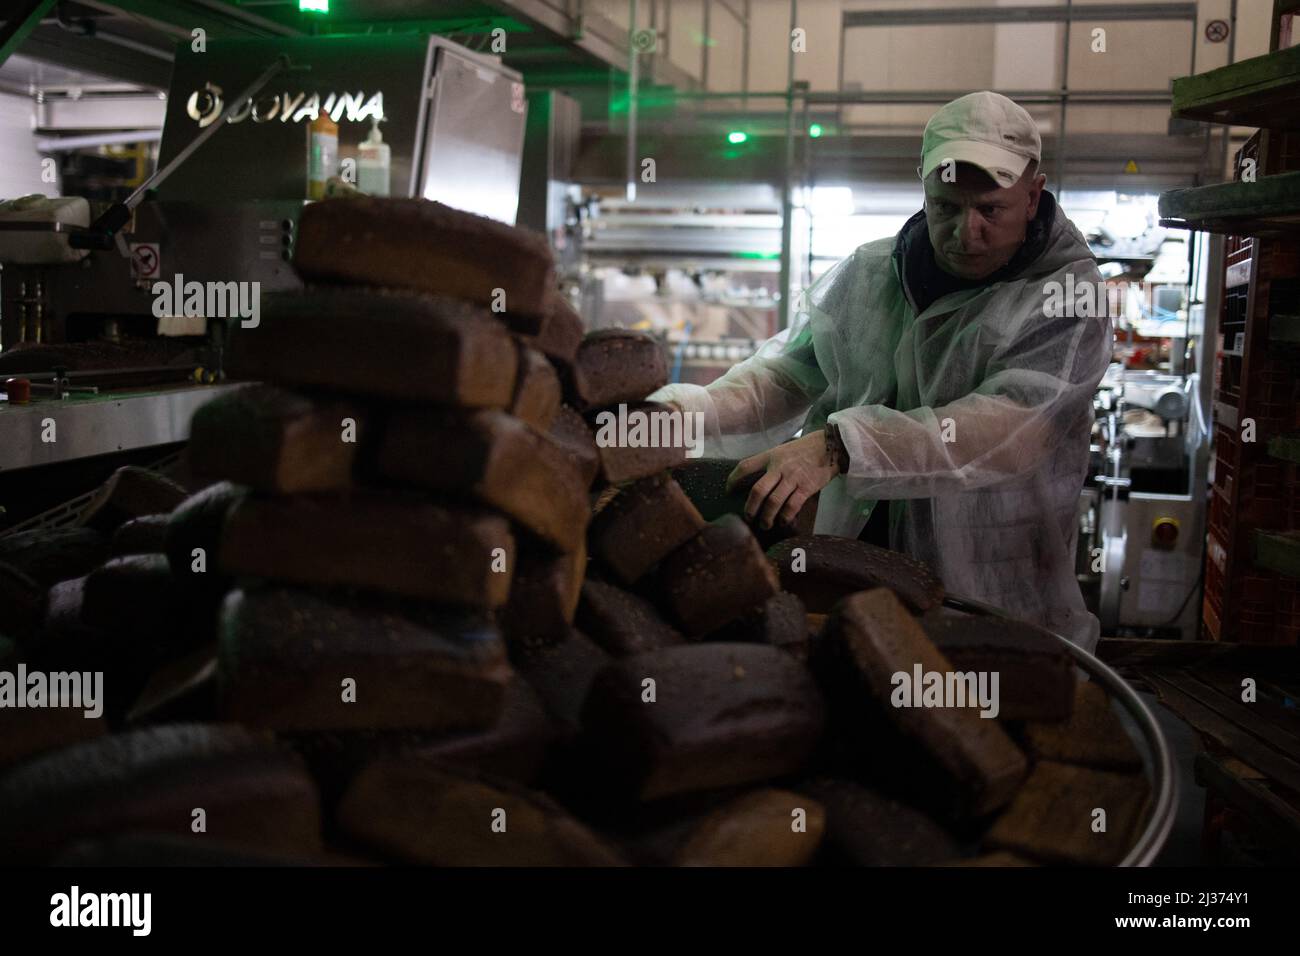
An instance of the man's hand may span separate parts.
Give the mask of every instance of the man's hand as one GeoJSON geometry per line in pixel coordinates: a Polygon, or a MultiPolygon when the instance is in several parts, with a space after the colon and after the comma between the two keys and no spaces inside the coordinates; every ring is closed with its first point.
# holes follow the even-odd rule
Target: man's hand
{"type": "Polygon", "coordinates": [[[727,478],[727,491],[744,477],[762,469],[767,471],[755,484],[748,497],[745,508],[746,518],[752,521],[758,515],[763,529],[770,529],[777,520],[787,524],[792,523],[806,501],[823,488],[840,472],[828,454],[825,433],[820,430],[741,461],[727,478]]]}

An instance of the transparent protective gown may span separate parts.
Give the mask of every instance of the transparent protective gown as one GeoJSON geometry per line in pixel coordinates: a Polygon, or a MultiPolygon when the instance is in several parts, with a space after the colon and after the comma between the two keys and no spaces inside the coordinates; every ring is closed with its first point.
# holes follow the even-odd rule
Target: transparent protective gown
{"type": "Polygon", "coordinates": [[[1103,290],[1095,260],[1078,229],[1057,208],[1043,252],[1012,279],[943,296],[918,315],[908,288],[897,236],[867,243],[832,268],[809,290],[792,325],[709,386],[670,384],[651,397],[704,415],[706,456],[745,458],[831,422],[839,428],[851,460],[847,474],[835,478],[820,494],[815,532],[857,537],[878,500],[889,500],[891,546],[932,564],[951,593],[997,605],[1013,616],[1044,625],[1091,651],[1099,638],[1099,624],[1083,603],[1074,570],[1078,499],[1086,473],[1094,391],[1111,358],[1112,329],[1103,294],[1087,298],[1082,289],[1103,290]]]}

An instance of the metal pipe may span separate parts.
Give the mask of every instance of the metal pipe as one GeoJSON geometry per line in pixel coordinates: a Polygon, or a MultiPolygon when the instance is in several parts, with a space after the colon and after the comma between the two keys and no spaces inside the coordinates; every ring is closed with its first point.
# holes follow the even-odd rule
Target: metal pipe
{"type": "Polygon", "coordinates": [[[809,134],[809,101],[804,95],[802,106],[801,131],[803,145],[800,167],[800,186],[803,198],[806,224],[805,255],[800,264],[799,279],[801,287],[806,287],[811,278],[810,264],[812,253],[812,216],[807,211],[811,195],[811,146],[812,138],[809,134]]]}
{"type": "Polygon", "coordinates": [[[0,64],[4,63],[23,43],[26,38],[40,23],[43,16],[53,4],[53,0],[28,0],[26,7],[14,10],[7,15],[3,25],[0,25],[0,64]]]}
{"type": "Polygon", "coordinates": [[[751,0],[744,0],[743,8],[744,12],[743,29],[742,74],[742,101],[747,107],[747,97],[749,85],[749,70],[751,33],[750,6],[751,0]]]}
{"type": "Polygon", "coordinates": [[[1230,28],[1228,38],[1228,48],[1227,52],[1228,60],[1228,65],[1235,63],[1235,44],[1238,4],[1237,0],[1231,0],[1229,19],[1229,24],[1230,28]]]}
{"type": "Polygon", "coordinates": [[[37,151],[43,153],[55,153],[100,146],[125,143],[154,142],[160,141],[162,133],[161,129],[143,130],[127,131],[66,137],[50,137],[40,138],[35,141],[37,151]]]}
{"type": "Polygon", "coordinates": [[[1069,62],[1071,27],[1072,23],[1071,14],[1073,0],[1067,0],[1063,36],[1063,51],[1061,85],[1061,94],[1058,121],[1056,168],[1056,196],[1061,196],[1064,186],[1064,177],[1067,98],[1069,94],[1069,62]]]}
{"type": "Polygon", "coordinates": [[[711,0],[703,0],[703,31],[701,81],[701,85],[704,89],[708,90],[709,52],[709,48],[711,41],[710,33],[711,19],[711,0]]]}
{"type": "Polygon", "coordinates": [[[1067,21],[1072,18],[1094,21],[1160,21],[1197,19],[1196,3],[1149,3],[1104,4],[1087,4],[1077,16],[1066,5],[995,7],[986,6],[907,9],[900,8],[881,10],[851,10],[844,13],[842,23],[847,28],[902,26],[928,26],[973,23],[1034,23],[1067,21]]]}
{"type": "MultiPolygon", "coordinates": [[[[841,30],[839,32],[839,53],[837,79],[837,93],[844,93],[845,51],[846,40],[842,14],[841,30]]],[[[843,104],[839,103],[836,108],[836,124],[838,129],[843,126],[843,104]]]]}
{"type": "Polygon", "coordinates": [[[636,30],[637,0],[629,0],[628,55],[628,124],[626,166],[626,197],[629,202],[635,201],[637,192],[636,175],[636,158],[638,75],[638,51],[634,35],[636,30]]]}
{"type": "MultiPolygon", "coordinates": [[[[914,91],[846,92],[810,92],[806,94],[811,103],[890,104],[908,104],[945,103],[965,94],[961,91],[918,90],[914,91]]],[[[1157,105],[1171,103],[1171,93],[1167,90],[1107,90],[1103,91],[1076,91],[1069,94],[1071,101],[1102,105],[1157,105]]],[[[696,91],[675,90],[670,94],[674,99],[715,99],[748,97],[753,98],[778,98],[787,96],[787,90],[747,91],[696,91]]],[[[1058,102],[1063,94],[1058,90],[995,91],[1018,101],[1033,102],[1058,102]]]]}
{"type": "Polygon", "coordinates": [[[89,18],[73,21],[65,19],[61,10],[56,9],[56,17],[42,21],[42,25],[56,25],[65,30],[87,39],[104,41],[169,62],[174,62],[174,56],[171,52],[151,46],[142,42],[99,30],[95,21],[89,18]]]}
{"type": "Polygon", "coordinates": [[[778,329],[784,329],[790,326],[790,306],[792,261],[792,168],[794,160],[793,102],[794,92],[794,54],[793,45],[790,41],[790,35],[796,27],[798,0],[790,0],[790,26],[787,35],[787,60],[788,72],[786,102],[786,133],[784,175],[782,198],[782,223],[780,261],[780,293],[778,319],[778,329]]]}

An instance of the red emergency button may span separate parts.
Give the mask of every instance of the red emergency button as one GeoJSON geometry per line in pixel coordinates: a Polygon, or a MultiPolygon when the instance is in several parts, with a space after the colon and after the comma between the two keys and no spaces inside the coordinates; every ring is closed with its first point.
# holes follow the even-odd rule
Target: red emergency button
{"type": "Polygon", "coordinates": [[[1168,550],[1173,548],[1177,540],[1179,532],[1179,524],[1177,520],[1169,517],[1162,517],[1155,520],[1152,530],[1152,547],[1168,550]]]}
{"type": "Polygon", "coordinates": [[[5,389],[8,397],[8,401],[12,404],[28,404],[31,396],[31,385],[29,380],[25,378],[8,378],[5,382],[5,389]]]}

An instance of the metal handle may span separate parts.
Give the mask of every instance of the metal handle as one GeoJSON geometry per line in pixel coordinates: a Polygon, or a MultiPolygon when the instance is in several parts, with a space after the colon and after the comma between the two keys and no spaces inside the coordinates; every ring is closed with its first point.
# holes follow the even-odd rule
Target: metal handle
{"type": "Polygon", "coordinates": [[[204,143],[219,130],[234,111],[257,93],[278,74],[290,68],[291,62],[287,54],[280,54],[259,76],[234,98],[213,123],[203,130],[162,168],[158,169],[135,189],[123,202],[113,204],[93,223],[84,231],[72,234],[69,240],[71,247],[104,251],[116,246],[125,257],[128,253],[125,245],[117,240],[118,233],[131,219],[136,208],[148,192],[164,181],[204,143]]]}

